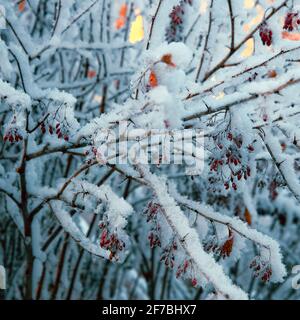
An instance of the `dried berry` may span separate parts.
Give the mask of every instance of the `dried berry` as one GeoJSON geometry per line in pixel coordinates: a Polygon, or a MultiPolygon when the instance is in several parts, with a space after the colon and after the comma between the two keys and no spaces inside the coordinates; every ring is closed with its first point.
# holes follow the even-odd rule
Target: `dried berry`
{"type": "Polygon", "coordinates": [[[262,23],[259,30],[259,34],[262,41],[263,45],[271,46],[272,42],[273,33],[268,26],[266,22],[265,22],[263,23],[262,23]]]}
{"type": "Polygon", "coordinates": [[[288,12],[285,18],[284,23],[283,29],[286,30],[290,31],[290,32],[294,30],[300,23],[300,21],[298,13],[292,12],[288,12]]]}

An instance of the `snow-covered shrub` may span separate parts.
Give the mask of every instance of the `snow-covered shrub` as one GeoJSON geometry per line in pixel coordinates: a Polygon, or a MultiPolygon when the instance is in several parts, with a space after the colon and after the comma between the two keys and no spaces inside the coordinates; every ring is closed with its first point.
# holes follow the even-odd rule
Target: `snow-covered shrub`
{"type": "MultiPolygon", "coordinates": [[[[290,267],[299,263],[299,212],[300,190],[299,171],[300,126],[299,68],[300,15],[296,0],[223,0],[222,5],[216,0],[102,0],[0,0],[0,8],[5,8],[6,29],[0,30],[0,114],[1,128],[0,199],[0,262],[7,270],[7,299],[100,299],[104,298],[139,299],[244,299],[297,298],[297,292],[291,288],[290,267]],[[205,135],[204,170],[194,176],[186,175],[186,165],[164,164],[157,150],[157,163],[147,165],[136,160],[136,153],[145,149],[155,129],[174,130],[200,129],[205,135]],[[127,142],[139,146],[133,153],[134,162],[116,164],[105,153],[113,148],[113,135],[125,121],[132,133],[127,142]],[[134,33],[138,33],[144,41],[134,42],[134,33]]],[[[158,149],[160,144],[155,138],[151,143],[158,149]]],[[[174,151],[174,157],[182,152],[180,148],[174,151]]],[[[124,156],[120,148],[118,157],[124,156]]]]}

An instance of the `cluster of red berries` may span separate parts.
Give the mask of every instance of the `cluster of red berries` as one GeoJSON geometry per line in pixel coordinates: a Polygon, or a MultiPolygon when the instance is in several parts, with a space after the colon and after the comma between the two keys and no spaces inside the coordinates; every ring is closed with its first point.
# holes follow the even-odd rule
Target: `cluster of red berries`
{"type": "Polygon", "coordinates": [[[183,17],[185,12],[184,8],[187,4],[191,6],[192,4],[192,0],[183,0],[179,5],[175,6],[169,16],[171,20],[169,28],[167,30],[166,34],[166,38],[168,42],[179,41],[183,40],[182,39],[182,35],[183,27],[182,28],[183,21],[183,17]]]}
{"type": "MultiPolygon", "coordinates": [[[[149,233],[148,237],[150,244],[150,248],[161,247],[161,243],[159,233],[160,235],[161,229],[160,225],[157,221],[157,217],[159,213],[161,208],[160,204],[159,204],[154,201],[150,201],[144,211],[147,217],[147,222],[152,222],[152,227],[149,233]]],[[[178,245],[176,240],[172,240],[169,245],[163,247],[162,252],[160,259],[161,262],[164,262],[165,266],[173,269],[175,265],[175,256],[178,249],[178,245]]],[[[177,267],[176,278],[186,274],[188,270],[191,266],[191,261],[185,260],[182,264],[177,267]]],[[[197,281],[194,277],[192,280],[192,286],[197,287],[197,281]]]]}
{"type": "Polygon", "coordinates": [[[276,180],[272,180],[269,186],[270,197],[273,201],[278,197],[278,193],[277,189],[278,185],[276,180]]]}
{"type": "Polygon", "coordinates": [[[262,23],[259,30],[259,34],[262,41],[263,45],[271,46],[272,42],[273,33],[266,22],[262,23]]]}
{"type": "Polygon", "coordinates": [[[230,180],[224,183],[224,187],[227,191],[230,187],[230,183],[232,187],[235,192],[237,189],[237,185],[235,181],[234,183],[234,177],[238,177],[237,178],[239,182],[243,177],[246,181],[251,175],[251,170],[249,166],[248,166],[244,169],[242,169],[231,175],[230,180]]]}
{"type": "MultiPolygon", "coordinates": [[[[69,137],[68,134],[62,132],[64,131],[60,123],[57,123],[54,130],[54,127],[52,125],[48,125],[48,131],[50,135],[53,135],[55,130],[55,133],[59,139],[63,138],[65,141],[69,141],[69,137]]],[[[45,134],[47,130],[46,131],[46,126],[45,122],[42,122],[40,125],[40,127],[42,134],[45,134]]]]}
{"type": "Polygon", "coordinates": [[[178,247],[176,241],[173,241],[172,244],[164,248],[161,256],[160,261],[164,261],[165,266],[170,268],[173,269],[175,261],[175,251],[177,251],[178,247]]]}
{"type": "Polygon", "coordinates": [[[181,5],[178,5],[174,7],[170,15],[171,20],[174,25],[178,25],[183,23],[182,15],[184,14],[184,11],[181,5]]]}
{"type": "Polygon", "coordinates": [[[290,12],[286,15],[283,28],[284,30],[293,31],[299,24],[300,26],[300,18],[298,13],[290,12]]]}
{"type": "Polygon", "coordinates": [[[271,267],[267,267],[261,279],[263,282],[269,282],[273,272],[272,271],[271,267]]]}
{"type": "Polygon", "coordinates": [[[18,142],[23,140],[23,137],[19,130],[19,128],[15,125],[17,124],[17,120],[16,116],[14,116],[11,122],[11,124],[9,128],[6,132],[3,139],[4,139],[4,142],[8,141],[11,143],[18,142]]]}
{"type": "Polygon", "coordinates": [[[159,247],[161,247],[161,243],[159,234],[160,232],[160,225],[157,220],[157,217],[161,207],[159,204],[153,201],[150,201],[147,206],[143,213],[147,216],[147,222],[152,224],[152,227],[150,232],[149,233],[148,237],[150,245],[150,248],[159,247]]]}
{"type": "Polygon", "coordinates": [[[273,274],[271,266],[268,262],[262,261],[260,257],[257,257],[251,262],[250,267],[252,269],[253,269],[255,278],[256,277],[261,277],[261,280],[266,283],[267,282],[269,282],[272,275],[273,274]]]}
{"type": "Polygon", "coordinates": [[[149,233],[148,237],[151,250],[152,249],[155,247],[161,247],[161,242],[157,232],[153,230],[149,233]]]}
{"type": "Polygon", "coordinates": [[[191,262],[187,260],[185,260],[182,264],[178,266],[176,273],[176,278],[179,278],[180,277],[184,274],[186,274],[190,266],[191,262]]]}
{"type": "Polygon", "coordinates": [[[4,142],[9,141],[11,143],[18,142],[23,140],[23,138],[18,129],[19,128],[10,128],[6,134],[4,136],[4,142]]]}
{"type": "Polygon", "coordinates": [[[147,222],[154,221],[152,220],[156,219],[157,214],[161,208],[160,205],[152,201],[150,202],[149,202],[145,211],[144,212],[147,216],[147,222]]]}
{"type": "Polygon", "coordinates": [[[89,148],[91,149],[90,150],[86,150],[85,152],[85,156],[89,158],[86,161],[87,164],[91,164],[94,159],[96,158],[97,154],[97,148],[93,146],[89,148]]]}
{"type": "MultiPolygon", "coordinates": [[[[188,260],[184,260],[184,262],[178,266],[176,273],[176,277],[177,279],[181,277],[182,276],[187,274],[188,270],[192,268],[192,262],[188,260]]],[[[198,283],[197,279],[194,276],[191,280],[191,283],[193,287],[196,287],[198,283]]]]}
{"type": "Polygon", "coordinates": [[[102,248],[110,251],[110,255],[108,259],[113,260],[113,259],[118,260],[118,256],[117,253],[124,250],[125,246],[125,243],[121,240],[120,240],[115,232],[111,233],[109,231],[106,223],[102,222],[101,224],[100,222],[99,228],[103,230],[102,231],[100,238],[100,247],[102,248]]]}
{"type": "MultiPolygon", "coordinates": [[[[224,187],[227,191],[232,185],[233,190],[237,190],[237,180],[240,181],[243,177],[246,181],[251,175],[251,170],[249,166],[242,163],[242,154],[240,150],[243,146],[243,139],[241,135],[234,136],[230,131],[226,136],[227,142],[222,143],[218,137],[215,137],[215,141],[218,152],[215,156],[211,158],[210,163],[210,171],[218,173],[222,176],[224,187]],[[223,169],[225,169],[225,165],[229,169],[231,173],[229,179],[224,182],[223,169]],[[228,142],[231,144],[228,147],[228,142]]],[[[255,150],[253,145],[250,144],[245,147],[248,153],[252,153],[255,150]]],[[[216,181],[216,177],[210,177],[208,182],[212,183],[216,181]]]]}

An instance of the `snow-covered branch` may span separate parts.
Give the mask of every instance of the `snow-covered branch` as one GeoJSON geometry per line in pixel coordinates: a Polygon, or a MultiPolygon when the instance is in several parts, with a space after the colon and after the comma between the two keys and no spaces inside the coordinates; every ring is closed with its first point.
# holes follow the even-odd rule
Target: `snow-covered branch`
{"type": "Polygon", "coordinates": [[[166,183],[163,178],[160,178],[150,173],[148,167],[138,166],[141,175],[146,181],[152,189],[155,194],[155,196],[160,204],[166,220],[178,239],[180,245],[196,266],[200,273],[200,279],[202,274],[207,281],[213,284],[218,294],[220,294],[225,298],[237,300],[242,300],[247,299],[247,294],[245,293],[239,288],[232,284],[230,279],[225,274],[221,267],[214,260],[211,256],[204,251],[198,237],[196,231],[189,226],[188,220],[180,209],[175,200],[169,195],[166,183]]]}

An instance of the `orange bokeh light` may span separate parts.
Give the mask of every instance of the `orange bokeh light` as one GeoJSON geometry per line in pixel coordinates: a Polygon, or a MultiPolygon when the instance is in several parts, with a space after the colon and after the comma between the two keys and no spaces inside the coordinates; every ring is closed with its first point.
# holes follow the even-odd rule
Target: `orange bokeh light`
{"type": "Polygon", "coordinates": [[[119,12],[119,17],[115,22],[115,28],[118,30],[124,27],[126,23],[127,9],[127,4],[122,4],[120,9],[119,12]]]}

